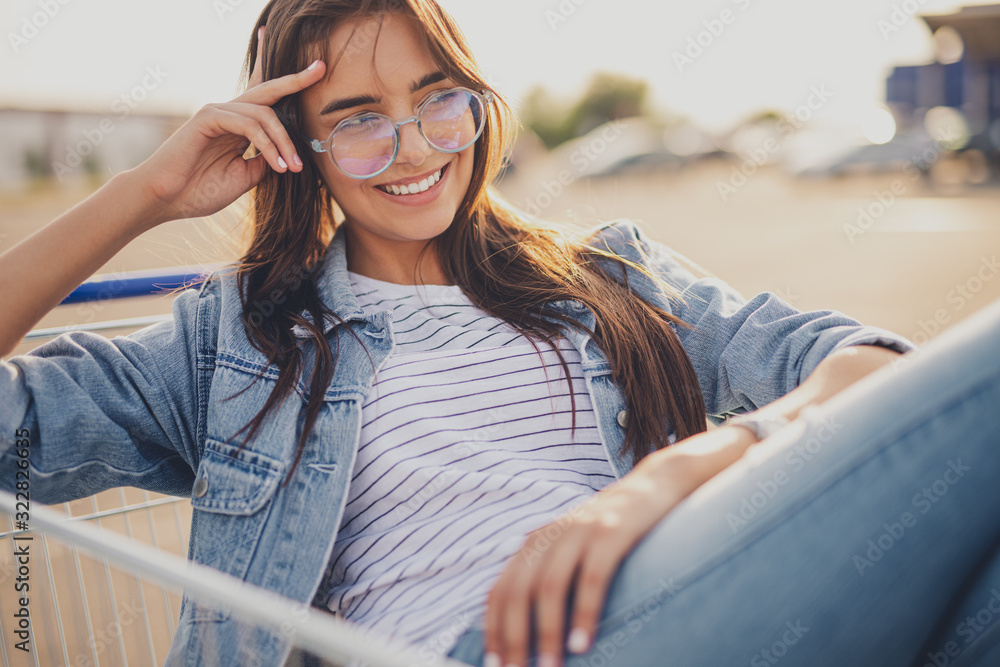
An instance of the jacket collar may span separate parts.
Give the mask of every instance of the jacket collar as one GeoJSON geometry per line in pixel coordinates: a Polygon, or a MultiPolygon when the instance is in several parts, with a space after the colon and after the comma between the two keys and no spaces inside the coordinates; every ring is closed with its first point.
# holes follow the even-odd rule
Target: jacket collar
{"type": "MultiPolygon", "coordinates": [[[[319,296],[326,306],[346,321],[362,321],[373,323],[373,317],[366,315],[358,302],[350,283],[347,266],[345,225],[341,223],[337,228],[321,260],[315,279],[319,296]]],[[[569,299],[549,303],[565,314],[574,311],[578,313],[588,309],[578,301],[569,299]]],[[[309,338],[310,334],[303,326],[294,325],[292,331],[297,338],[309,338]]],[[[325,336],[337,323],[328,316],[325,321],[323,331],[325,336]]],[[[312,322],[312,318],[307,310],[301,310],[299,316],[312,322]]]]}

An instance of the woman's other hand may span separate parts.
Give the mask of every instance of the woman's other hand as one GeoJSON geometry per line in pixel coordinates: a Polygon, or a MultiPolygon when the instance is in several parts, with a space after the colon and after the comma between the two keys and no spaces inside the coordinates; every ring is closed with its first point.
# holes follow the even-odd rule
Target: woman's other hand
{"type": "Polygon", "coordinates": [[[247,91],[230,102],[205,105],[148,159],[134,170],[151,198],[157,203],[158,213],[149,223],[149,228],[167,220],[211,215],[227,206],[261,181],[268,168],[280,173],[301,171],[302,163],[286,130],[271,107],[284,97],[305,89],[322,78],[325,71],[325,63],[316,61],[303,71],[263,82],[261,60],[264,29],[261,28],[256,60],[247,91]],[[251,143],[260,153],[249,160],[242,157],[251,143]]]}
{"type": "Polygon", "coordinates": [[[512,557],[491,591],[486,614],[485,649],[500,658],[489,658],[486,667],[528,664],[530,634],[529,621],[534,611],[539,655],[552,657],[538,661],[539,667],[554,667],[561,664],[566,621],[570,621],[570,640],[575,652],[581,652],[591,644],[602,611],[607,589],[621,562],[630,551],[685,495],[680,485],[671,483],[669,472],[661,466],[643,465],[648,457],[627,475],[607,486],[556,521],[530,533],[519,551],[512,557]],[[574,584],[574,609],[572,619],[564,619],[569,589],[574,584]]]}
{"type": "Polygon", "coordinates": [[[602,615],[607,590],[622,561],[647,533],[679,503],[705,481],[740,458],[756,438],[745,428],[720,428],[688,438],[644,457],[628,474],[610,484],[554,522],[530,532],[520,550],[512,556],[489,594],[485,619],[485,667],[527,666],[531,639],[529,623],[534,614],[539,667],[555,667],[562,664],[566,627],[570,628],[568,647],[574,653],[583,653],[591,647],[602,615]],[[574,591],[572,618],[564,618],[571,585],[574,591]]]}

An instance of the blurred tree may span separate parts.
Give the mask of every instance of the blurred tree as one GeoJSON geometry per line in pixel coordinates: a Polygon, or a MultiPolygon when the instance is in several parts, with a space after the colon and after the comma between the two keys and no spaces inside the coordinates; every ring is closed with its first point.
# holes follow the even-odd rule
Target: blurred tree
{"type": "Polygon", "coordinates": [[[40,151],[29,149],[23,154],[23,163],[26,171],[31,179],[38,180],[51,175],[51,171],[50,164],[45,160],[44,156],[40,151]]]}
{"type": "Polygon", "coordinates": [[[602,124],[611,120],[642,115],[646,113],[648,86],[645,81],[610,73],[596,73],[592,78],[585,93],[568,108],[553,100],[543,88],[536,87],[527,95],[521,111],[521,117],[525,125],[539,136],[548,148],[552,148],[568,140],[581,135],[602,124]]]}

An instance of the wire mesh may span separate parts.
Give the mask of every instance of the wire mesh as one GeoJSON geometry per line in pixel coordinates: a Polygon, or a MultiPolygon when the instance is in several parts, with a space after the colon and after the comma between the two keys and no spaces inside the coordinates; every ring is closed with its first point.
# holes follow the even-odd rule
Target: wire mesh
{"type": "MultiPolygon", "coordinates": [[[[0,517],[0,637],[0,656],[4,665],[81,666],[159,665],[166,659],[180,606],[180,594],[141,578],[139,574],[112,567],[105,557],[96,558],[51,538],[41,531],[15,531],[12,517],[3,513],[0,517]],[[13,616],[22,595],[30,600],[30,653],[17,649],[18,619],[13,616]],[[15,535],[33,547],[28,576],[19,592],[15,535]]],[[[191,507],[184,499],[168,497],[130,488],[120,488],[57,507],[67,517],[115,531],[160,550],[182,556],[186,553],[191,507]]]]}
{"type": "MultiPolygon", "coordinates": [[[[181,589],[203,604],[227,608],[244,637],[262,628],[281,635],[294,649],[285,667],[323,667],[341,665],[352,667],[464,667],[464,663],[434,656],[418,655],[416,648],[333,616],[153,546],[153,541],[166,543],[179,525],[177,513],[163,523],[142,514],[177,510],[188,503],[144,496],[139,502],[130,501],[127,488],[62,506],[61,513],[36,503],[31,505],[29,528],[8,530],[1,534],[3,554],[0,588],[0,623],[5,640],[0,642],[4,665],[86,666],[163,664],[170,647],[172,609],[178,609],[181,589]],[[30,582],[30,622],[17,616],[26,607],[13,592],[21,576],[30,582]],[[30,576],[19,556],[10,559],[6,554],[20,552],[27,544],[31,551],[30,576]],[[102,507],[102,500],[118,496],[115,508],[102,507]],[[11,637],[18,637],[30,650],[21,651],[11,637]]],[[[235,663],[231,647],[221,644],[208,631],[197,649],[207,664],[242,664],[243,654],[235,663]]],[[[8,524],[17,509],[14,495],[0,491],[0,519],[8,524]]]]}
{"type": "MultiPolygon", "coordinates": [[[[6,667],[109,667],[164,665],[176,628],[183,590],[203,603],[228,606],[235,622],[282,632],[294,647],[284,667],[439,667],[461,667],[465,664],[444,658],[417,656],[409,645],[368,632],[328,613],[302,614],[302,605],[186,560],[192,509],[188,499],[164,496],[133,488],[120,488],[58,506],[31,505],[31,521],[26,529],[18,529],[14,517],[16,497],[0,490],[0,659],[6,667]],[[31,556],[27,564],[20,563],[18,551],[29,544],[31,556]],[[31,621],[18,617],[18,610],[25,608],[25,598],[31,621]],[[18,646],[22,641],[30,650],[22,651],[18,646]]],[[[114,328],[144,326],[171,318],[167,314],[34,330],[25,339],[44,339],[72,330],[103,331],[114,328]]],[[[209,664],[225,660],[209,645],[202,650],[216,656],[209,664]]]]}

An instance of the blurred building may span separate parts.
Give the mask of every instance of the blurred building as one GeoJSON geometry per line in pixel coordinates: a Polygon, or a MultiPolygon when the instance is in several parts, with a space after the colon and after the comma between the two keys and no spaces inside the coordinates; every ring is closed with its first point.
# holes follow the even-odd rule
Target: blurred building
{"type": "Polygon", "coordinates": [[[953,14],[921,16],[934,35],[938,61],[931,64],[895,67],[886,83],[886,101],[896,116],[901,134],[923,131],[942,148],[977,152],[990,166],[994,180],[1000,176],[1000,4],[965,7],[953,14]]]}
{"type": "Polygon", "coordinates": [[[50,179],[59,183],[68,184],[91,178],[105,180],[113,174],[133,167],[145,160],[173,132],[185,122],[186,116],[132,113],[124,104],[105,114],[68,110],[0,108],[0,190],[18,190],[39,179],[50,179]]]}

